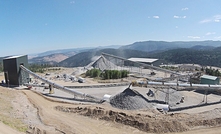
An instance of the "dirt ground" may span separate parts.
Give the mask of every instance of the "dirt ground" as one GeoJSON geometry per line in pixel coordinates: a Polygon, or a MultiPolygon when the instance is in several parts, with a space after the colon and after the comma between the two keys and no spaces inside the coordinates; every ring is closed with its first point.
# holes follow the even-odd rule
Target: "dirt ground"
{"type": "MultiPolygon", "coordinates": [[[[1,129],[1,133],[8,132],[17,133],[21,133],[12,129],[12,128],[28,133],[52,133],[50,134],[59,133],[57,134],[64,133],[70,134],[75,133],[80,134],[89,133],[93,134],[100,133],[118,133],[120,134],[125,133],[129,133],[140,134],[157,132],[158,133],[165,132],[188,131],[182,133],[208,133],[215,134],[221,132],[221,127],[209,128],[220,125],[220,118],[215,119],[209,115],[217,114],[218,118],[221,110],[219,109],[199,114],[172,114],[164,115],[156,111],[145,111],[139,110],[135,111],[121,110],[110,107],[107,103],[101,104],[84,104],[70,103],[51,100],[34,91],[28,90],[16,90],[8,88],[1,87],[1,98],[6,104],[3,111],[1,107],[1,121],[6,124],[0,124],[1,129]],[[183,123],[190,119],[192,124],[191,123],[192,128],[183,124],[183,123]],[[5,127],[5,125],[9,125],[11,127],[5,127]],[[200,130],[205,127],[207,127],[207,129],[200,130]],[[205,120],[196,120],[201,118],[205,120]],[[145,124],[149,124],[147,128],[145,124]],[[207,118],[203,117],[207,115],[207,118]],[[198,129],[196,130],[190,130],[192,129],[198,129]]],[[[183,134],[181,133],[177,133],[175,134],[183,134]]]]}
{"type": "MultiPolygon", "coordinates": [[[[132,133],[139,134],[146,133],[132,127],[123,125],[118,123],[106,121],[104,120],[92,119],[89,117],[82,116],[78,114],[72,114],[60,111],[54,108],[58,106],[67,107],[75,107],[82,106],[82,104],[71,104],[58,102],[49,100],[42,96],[34,92],[29,90],[25,90],[21,91],[1,87],[0,89],[3,96],[5,91],[11,94],[19,95],[20,100],[17,99],[18,103],[20,103],[20,107],[23,109],[19,109],[19,107],[15,106],[10,111],[12,114],[6,114],[7,119],[6,119],[1,122],[8,122],[8,118],[10,118],[14,113],[15,120],[19,119],[20,123],[18,124],[14,124],[6,123],[18,130],[29,133],[46,133],[53,134],[58,133],[58,134],[62,133],[71,134],[82,134],[89,133],[93,134],[100,133],[115,133],[120,134],[125,133],[132,133]],[[27,97],[29,102],[22,103],[24,98],[22,97],[27,97]],[[28,127],[21,130],[19,124],[28,127]],[[36,111],[32,111],[32,107],[36,108],[36,111]],[[34,112],[36,115],[31,114],[34,112]]],[[[11,132],[10,127],[3,129],[9,129],[6,131],[11,132]]],[[[10,102],[9,103],[7,106],[10,106],[10,102]]],[[[11,104],[11,107],[13,107],[13,104],[11,104]]]]}
{"type": "Polygon", "coordinates": [[[18,131],[13,129],[10,127],[6,125],[1,122],[0,123],[0,127],[1,131],[0,129],[0,134],[10,134],[8,133],[13,134],[22,134],[22,132],[18,132],[18,131]]]}
{"type": "MultiPolygon", "coordinates": [[[[64,98],[71,98],[71,96],[55,89],[56,90],[54,96],[47,95],[48,91],[41,88],[34,88],[31,90],[17,90],[14,88],[0,87],[0,134],[13,133],[18,134],[22,133],[39,134],[63,134],[61,133],[70,134],[114,134],[112,133],[121,134],[125,134],[132,133],[130,134],[161,133],[184,134],[194,133],[207,134],[221,134],[221,104],[212,105],[175,112],[170,112],[166,114],[162,114],[156,110],[122,110],[112,107],[107,102],[100,104],[78,102],[65,99],[64,98]]],[[[113,95],[124,90],[125,86],[119,87],[101,88],[86,89],[84,88],[75,90],[78,91],[101,97],[106,93],[113,95]]],[[[197,104],[201,103],[204,94],[199,94],[195,92],[184,91],[181,95],[184,95],[187,103],[179,105],[186,106],[190,105],[189,101],[197,104]]],[[[208,95],[208,102],[218,101],[220,96],[212,94],[208,95]]],[[[144,95],[148,88],[132,87],[144,95]]],[[[89,85],[97,83],[89,79],[89,85]]],[[[73,83],[60,81],[60,84],[73,83]]],[[[160,96],[163,101],[165,96],[160,96]]],[[[75,83],[79,86],[83,84],[75,83]]],[[[1,74],[0,78],[4,78],[1,74]]]]}
{"type": "Polygon", "coordinates": [[[218,109],[200,114],[173,114],[163,115],[155,111],[139,111],[141,110],[133,111],[122,110],[111,108],[107,103],[101,104],[79,104],[73,103],[73,104],[56,101],[53,101],[40,95],[40,94],[30,90],[16,90],[2,87],[0,88],[1,94],[1,98],[3,98],[7,95],[10,97],[8,94],[14,94],[13,98],[7,98],[11,102],[8,102],[6,106],[11,107],[8,115],[8,111],[1,111],[1,121],[6,124],[0,124],[1,133],[23,133],[41,133],[58,134],[63,133],[70,134],[74,133],[79,134],[89,133],[93,134],[100,133],[108,133],[110,134],[115,133],[119,134],[126,133],[140,134],[157,132],[157,133],[173,131],[186,131],[184,132],[174,133],[177,134],[196,133],[209,134],[217,134],[221,132],[221,127],[213,127],[220,125],[220,118],[214,119],[212,117],[202,120],[196,121],[201,117],[207,116],[215,113],[220,114],[220,109],[218,109]],[[190,126],[196,126],[192,128],[188,127],[182,127],[187,125],[182,123],[188,120],[192,120],[190,126]],[[149,123],[149,128],[145,127],[144,123],[149,123]],[[5,125],[9,125],[11,127],[5,127],[5,125]],[[13,124],[13,121],[18,122],[13,124]],[[12,103],[17,103],[17,107],[15,104],[12,103]],[[175,118],[171,118],[172,115],[175,118]],[[190,130],[195,129],[197,130],[190,130]]]}

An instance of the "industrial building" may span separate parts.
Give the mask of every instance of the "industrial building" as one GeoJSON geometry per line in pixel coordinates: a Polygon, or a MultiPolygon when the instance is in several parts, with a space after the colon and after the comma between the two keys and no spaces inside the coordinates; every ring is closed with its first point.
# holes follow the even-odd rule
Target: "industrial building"
{"type": "Polygon", "coordinates": [[[200,79],[200,84],[204,84],[215,85],[219,85],[220,83],[220,78],[213,76],[208,75],[204,75],[200,77],[201,81],[200,79]]]}
{"type": "Polygon", "coordinates": [[[130,61],[143,63],[146,64],[154,66],[159,66],[163,64],[163,61],[158,59],[146,58],[129,58],[128,60],[130,61]]]}
{"type": "Polygon", "coordinates": [[[29,78],[29,74],[25,72],[20,69],[20,65],[22,65],[26,67],[28,66],[28,60],[27,55],[24,55],[20,56],[13,56],[5,58],[3,60],[4,73],[5,79],[6,84],[11,85],[12,85],[16,86],[21,85],[25,83],[28,83],[30,79],[29,78]]]}

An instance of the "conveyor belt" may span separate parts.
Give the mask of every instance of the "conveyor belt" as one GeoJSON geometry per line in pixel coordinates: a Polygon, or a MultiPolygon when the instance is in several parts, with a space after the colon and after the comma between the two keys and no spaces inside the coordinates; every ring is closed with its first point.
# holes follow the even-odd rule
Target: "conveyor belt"
{"type": "Polygon", "coordinates": [[[95,102],[101,102],[102,100],[96,97],[83,93],[75,91],[72,89],[59,85],[40,76],[34,73],[33,72],[26,68],[22,65],[20,65],[20,68],[24,71],[28,73],[36,78],[37,78],[50,85],[62,91],[66,92],[75,96],[79,96],[83,98],[88,99],[91,101],[91,100],[95,102]]]}

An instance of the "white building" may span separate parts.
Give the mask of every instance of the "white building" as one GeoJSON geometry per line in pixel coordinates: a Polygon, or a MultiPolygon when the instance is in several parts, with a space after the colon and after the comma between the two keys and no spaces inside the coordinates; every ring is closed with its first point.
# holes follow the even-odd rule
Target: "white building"
{"type": "Polygon", "coordinates": [[[163,61],[158,59],[146,58],[129,58],[128,60],[130,61],[143,63],[146,64],[155,66],[159,66],[159,65],[163,64],[163,61]]]}

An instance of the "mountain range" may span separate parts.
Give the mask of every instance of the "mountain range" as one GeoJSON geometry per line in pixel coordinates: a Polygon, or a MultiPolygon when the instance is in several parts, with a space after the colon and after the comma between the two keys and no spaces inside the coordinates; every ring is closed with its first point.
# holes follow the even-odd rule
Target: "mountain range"
{"type": "Polygon", "coordinates": [[[79,53],[60,62],[59,65],[60,66],[71,67],[84,66],[88,65],[88,64],[96,59],[96,57],[100,56],[102,53],[106,53],[121,57],[127,58],[136,57],[146,57],[147,55],[147,53],[142,51],[133,50],[125,49],[115,49],[109,48],[107,49],[96,50],[92,50],[85,52],[79,53]]]}
{"type": "Polygon", "coordinates": [[[206,47],[202,49],[202,47],[198,47],[201,48],[196,50],[194,46],[194,49],[190,48],[184,48],[174,49],[155,54],[150,55],[150,57],[154,58],[163,59],[171,63],[180,64],[199,64],[205,66],[214,66],[221,67],[221,47],[216,47],[208,49],[205,49],[208,47],[206,47]]]}
{"type": "Polygon", "coordinates": [[[70,67],[85,66],[91,62],[92,62],[93,58],[97,56],[101,55],[102,52],[126,58],[137,57],[141,57],[146,58],[144,57],[163,59],[171,63],[192,63],[206,65],[210,65],[221,66],[221,64],[217,61],[220,55],[219,50],[220,50],[219,46],[221,46],[221,41],[191,41],[187,42],[179,41],[174,42],[158,41],[145,41],[143,42],[136,42],[132,44],[123,46],[114,46],[104,47],[88,48],[68,49],[49,51],[48,52],[39,54],[37,57],[29,59],[29,63],[40,63],[55,64],[61,66],[70,67]]]}
{"type": "Polygon", "coordinates": [[[149,52],[154,51],[163,51],[171,49],[180,48],[190,48],[196,46],[202,46],[213,47],[217,47],[221,46],[221,41],[187,41],[189,42],[179,41],[170,42],[162,41],[145,41],[141,42],[136,42],[132,44],[128,45],[126,45],[119,48],[122,49],[129,49],[143,51],[149,52]]]}

